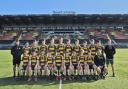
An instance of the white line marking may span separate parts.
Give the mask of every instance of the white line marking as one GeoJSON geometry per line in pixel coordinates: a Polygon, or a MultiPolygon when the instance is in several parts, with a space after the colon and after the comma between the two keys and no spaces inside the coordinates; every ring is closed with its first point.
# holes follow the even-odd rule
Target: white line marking
{"type": "Polygon", "coordinates": [[[60,80],[59,83],[59,89],[62,89],[62,80],[60,80]]]}

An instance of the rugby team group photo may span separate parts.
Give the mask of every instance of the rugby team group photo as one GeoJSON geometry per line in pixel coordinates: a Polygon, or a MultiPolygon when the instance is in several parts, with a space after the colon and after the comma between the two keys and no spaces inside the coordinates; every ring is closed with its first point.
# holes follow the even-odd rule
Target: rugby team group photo
{"type": "Polygon", "coordinates": [[[115,48],[111,43],[111,39],[108,38],[108,45],[104,46],[102,44],[100,40],[99,39],[96,43],[94,39],[89,40],[89,42],[88,43],[85,39],[82,44],[79,44],[79,39],[76,39],[74,43],[72,45],[70,39],[67,39],[65,43],[63,42],[63,38],[58,38],[58,43],[55,43],[55,39],[53,38],[52,37],[49,44],[45,44],[47,40],[43,39],[40,45],[39,46],[38,41],[34,40],[32,44],[30,45],[27,41],[24,46],[20,46],[20,41],[18,40],[16,41],[14,46],[11,49],[11,53],[13,57],[13,71],[14,73],[13,77],[17,77],[17,76],[22,78],[27,77],[27,81],[31,81],[34,77],[34,81],[38,81],[41,77],[45,79],[52,79],[61,80],[59,79],[66,80],[96,80],[101,79],[99,78],[105,79],[108,73],[108,65],[111,64],[112,68],[113,75],[111,76],[115,77],[114,68],[114,62],[113,57],[115,53],[116,53],[115,48]]]}
{"type": "Polygon", "coordinates": [[[128,89],[128,0],[1,0],[0,3],[0,89],[128,89]]]}

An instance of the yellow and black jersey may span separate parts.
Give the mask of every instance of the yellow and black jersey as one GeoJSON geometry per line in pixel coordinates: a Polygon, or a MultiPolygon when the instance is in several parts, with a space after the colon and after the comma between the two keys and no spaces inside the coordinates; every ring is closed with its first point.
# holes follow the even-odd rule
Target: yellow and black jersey
{"type": "Polygon", "coordinates": [[[31,65],[34,66],[36,65],[37,61],[39,58],[38,56],[31,56],[31,65]]]}
{"type": "Polygon", "coordinates": [[[87,56],[89,51],[88,47],[82,47],[82,48],[84,51],[83,55],[87,56]]]}
{"type": "Polygon", "coordinates": [[[41,45],[40,47],[40,51],[45,51],[43,52],[47,53],[48,47],[47,45],[41,45]]]}
{"type": "Polygon", "coordinates": [[[71,57],[69,56],[65,56],[64,60],[65,64],[66,65],[70,65],[70,63],[71,57]]]}
{"type": "Polygon", "coordinates": [[[68,53],[71,57],[72,53],[72,46],[70,45],[66,45],[65,48],[65,53],[68,53]]]}
{"type": "Polygon", "coordinates": [[[48,51],[52,54],[50,55],[55,55],[56,53],[56,46],[54,45],[49,45],[48,47],[48,51]]]}
{"type": "Polygon", "coordinates": [[[56,66],[61,66],[62,64],[63,56],[62,55],[59,55],[55,56],[55,62],[56,66]]]}
{"type": "Polygon", "coordinates": [[[54,60],[55,59],[51,56],[49,57],[48,55],[47,60],[48,65],[49,65],[53,64],[54,60]]]}
{"type": "Polygon", "coordinates": [[[96,45],[90,45],[89,48],[91,51],[91,55],[94,56],[96,55],[97,49],[96,45]]]}
{"type": "Polygon", "coordinates": [[[94,57],[92,56],[87,56],[86,61],[87,63],[91,63],[94,62],[94,57]]]}
{"type": "Polygon", "coordinates": [[[32,46],[31,49],[31,53],[34,52],[39,53],[39,47],[37,46],[32,46]]]}
{"type": "Polygon", "coordinates": [[[65,45],[63,44],[59,44],[57,47],[57,51],[60,55],[64,55],[65,51],[65,45]]]}
{"type": "Polygon", "coordinates": [[[23,64],[23,66],[27,66],[29,62],[29,55],[25,56],[24,54],[22,58],[23,64]]]}
{"type": "Polygon", "coordinates": [[[30,52],[30,47],[23,47],[23,53],[26,51],[30,52]]]}
{"type": "Polygon", "coordinates": [[[84,55],[80,56],[79,55],[79,60],[80,64],[84,64],[84,63],[86,59],[84,55]]]}
{"type": "Polygon", "coordinates": [[[74,45],[76,46],[73,47],[73,51],[75,51],[77,56],[79,56],[81,48],[80,44],[79,46],[74,45]]]}
{"type": "Polygon", "coordinates": [[[39,62],[41,66],[44,66],[46,63],[46,56],[40,56],[39,58],[39,62]]]}
{"type": "Polygon", "coordinates": [[[72,64],[77,64],[78,62],[78,56],[74,55],[75,56],[71,56],[71,60],[72,64]]]}

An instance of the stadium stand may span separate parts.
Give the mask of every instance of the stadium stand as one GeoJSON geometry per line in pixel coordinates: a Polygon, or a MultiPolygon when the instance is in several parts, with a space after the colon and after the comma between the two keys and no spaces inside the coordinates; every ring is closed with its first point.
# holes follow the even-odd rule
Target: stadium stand
{"type": "MultiPolygon", "coordinates": [[[[22,43],[20,44],[24,45],[26,41],[31,43],[31,42],[36,39],[36,40],[40,40],[40,41],[45,38],[46,39],[50,39],[53,37],[57,38],[62,37],[65,39],[72,39],[71,43],[72,41],[73,43],[75,39],[80,39],[80,42],[84,41],[82,40],[86,40],[88,41],[90,39],[101,40],[103,44],[106,44],[107,39],[107,35],[105,34],[108,34],[113,41],[114,46],[115,45],[119,45],[116,47],[128,47],[127,42],[128,44],[128,27],[126,21],[127,23],[128,19],[125,17],[128,17],[128,15],[103,15],[90,15],[86,14],[70,15],[60,15],[55,14],[51,15],[16,15],[12,16],[10,15],[6,15],[0,16],[0,48],[9,48],[8,45],[12,45],[14,43],[15,39],[17,39],[21,40],[22,43]],[[116,16],[118,20],[114,20],[115,16],[116,16]],[[10,16],[11,18],[11,19],[9,18],[10,16]],[[18,18],[20,19],[15,19],[18,18]],[[124,19],[119,19],[122,18],[124,19]]],[[[49,42],[49,41],[50,40],[46,41],[49,42]]]]}

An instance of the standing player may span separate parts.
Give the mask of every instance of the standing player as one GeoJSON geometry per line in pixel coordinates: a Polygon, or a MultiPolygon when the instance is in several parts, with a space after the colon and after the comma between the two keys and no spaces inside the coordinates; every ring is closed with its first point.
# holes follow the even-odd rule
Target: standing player
{"type": "Polygon", "coordinates": [[[79,56],[81,48],[80,43],[79,45],[79,40],[77,39],[73,48],[73,51],[75,51],[77,56],[79,56]]]}
{"type": "Polygon", "coordinates": [[[31,55],[34,50],[38,55],[39,53],[38,41],[34,40],[34,42],[32,44],[31,49],[31,53],[30,51],[31,55]]]}
{"type": "Polygon", "coordinates": [[[96,47],[94,39],[93,39],[91,40],[90,41],[89,49],[91,52],[91,54],[94,58],[95,56],[97,51],[97,47],[96,47]]]}
{"type": "Polygon", "coordinates": [[[56,52],[56,47],[54,43],[54,38],[52,38],[50,43],[48,47],[48,50],[52,56],[55,56],[56,52]]]}
{"type": "Polygon", "coordinates": [[[68,53],[70,57],[72,54],[72,46],[70,42],[70,39],[68,39],[67,44],[65,46],[65,53],[68,53]]]}
{"type": "Polygon", "coordinates": [[[101,50],[102,55],[104,55],[104,46],[102,45],[100,39],[97,43],[97,51],[100,50],[101,50]]]}
{"type": "Polygon", "coordinates": [[[87,42],[86,40],[83,44],[83,47],[82,47],[84,51],[83,55],[86,56],[88,55],[88,49],[89,51],[88,47],[87,42]]]}
{"type": "Polygon", "coordinates": [[[57,51],[60,55],[64,56],[65,51],[65,47],[63,42],[63,38],[60,38],[59,41],[59,43],[56,50],[57,50],[57,51]]]}
{"type": "Polygon", "coordinates": [[[30,47],[28,42],[26,42],[24,47],[23,48],[23,53],[26,51],[28,51],[28,54],[30,54],[30,47]]]}
{"type": "Polygon", "coordinates": [[[46,44],[46,42],[45,38],[42,42],[42,45],[40,47],[40,52],[44,51],[46,56],[47,53],[48,47],[46,44]]]}

